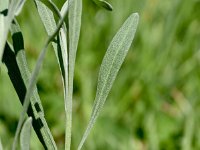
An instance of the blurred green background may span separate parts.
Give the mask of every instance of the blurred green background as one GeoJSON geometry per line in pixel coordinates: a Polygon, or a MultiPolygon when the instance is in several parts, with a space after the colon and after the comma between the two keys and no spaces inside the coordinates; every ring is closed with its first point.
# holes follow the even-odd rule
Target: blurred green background
{"type": "MultiPolygon", "coordinates": [[[[103,57],[111,39],[128,16],[133,12],[138,12],[140,16],[140,21],[134,42],[119,73],[103,110],[83,149],[92,150],[200,150],[200,40],[200,0],[109,0],[115,9],[111,12],[109,12],[96,6],[91,0],[83,0],[82,28],[77,57],[74,82],[73,117],[72,149],[76,149],[79,143],[88,122],[91,111],[96,89],[98,71],[103,57]]],[[[45,111],[45,115],[57,144],[59,149],[63,149],[64,143],[64,111],[63,94],[61,78],[56,58],[53,49],[50,47],[44,63],[42,72],[39,77],[38,88],[45,111]]],[[[3,64],[0,74],[0,136],[5,149],[9,149],[14,136],[20,112],[22,107],[7,74],[6,68],[3,64]]],[[[47,36],[38,15],[33,1],[27,1],[21,14],[17,19],[20,23],[24,36],[28,62],[31,70],[34,66],[37,58],[47,36]]],[[[34,132],[32,132],[33,137],[31,143],[32,149],[43,149],[34,132]]],[[[65,0],[54,0],[60,9],[65,0]]]]}

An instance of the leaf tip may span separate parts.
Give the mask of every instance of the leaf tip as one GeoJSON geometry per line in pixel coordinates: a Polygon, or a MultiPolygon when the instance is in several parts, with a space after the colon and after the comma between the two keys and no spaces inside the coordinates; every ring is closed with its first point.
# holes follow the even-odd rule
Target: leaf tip
{"type": "Polygon", "coordinates": [[[94,0],[94,1],[97,5],[106,9],[107,10],[112,11],[113,9],[112,5],[106,1],[104,0],[94,0]]]}

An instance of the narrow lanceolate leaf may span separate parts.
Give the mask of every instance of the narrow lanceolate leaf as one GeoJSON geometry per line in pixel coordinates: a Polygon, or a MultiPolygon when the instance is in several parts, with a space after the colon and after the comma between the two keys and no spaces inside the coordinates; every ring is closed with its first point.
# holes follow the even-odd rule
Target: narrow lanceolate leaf
{"type": "MultiPolygon", "coordinates": [[[[64,24],[60,31],[59,36],[56,41],[57,42],[52,42],[53,47],[59,64],[62,77],[64,93],[64,98],[65,104],[68,99],[69,99],[68,92],[68,60],[67,45],[67,41],[66,37],[67,31],[65,26],[64,24]]],[[[38,10],[38,12],[47,32],[48,35],[51,35],[52,33],[56,28],[56,24],[52,11],[42,3],[40,1],[36,0],[35,1],[36,5],[38,10]]],[[[66,1],[63,8],[62,9],[60,13],[63,18],[65,16],[67,11],[68,11],[68,1],[66,1]]],[[[67,110],[66,105],[65,106],[65,110],[67,110]]]]}
{"type": "MultiPolygon", "coordinates": [[[[37,7],[37,9],[41,19],[46,31],[49,36],[53,33],[56,28],[56,22],[54,18],[53,12],[46,6],[41,2],[38,0],[34,0],[37,7]]],[[[54,42],[52,42],[53,47],[59,64],[62,75],[63,84],[64,86],[65,75],[67,74],[69,74],[65,72],[69,70],[64,68],[68,68],[67,64],[64,63],[63,60],[68,60],[67,56],[63,56],[67,53],[61,48],[64,47],[62,41],[57,40],[54,42]]],[[[64,16],[64,13],[66,12],[63,12],[62,16],[64,16]]]]}
{"type": "MultiPolygon", "coordinates": [[[[20,128],[21,130],[21,123],[24,119],[25,118],[25,114],[27,111],[30,101],[30,99],[33,94],[34,85],[36,84],[38,76],[40,72],[43,62],[45,56],[47,51],[47,48],[50,42],[55,39],[55,36],[59,34],[60,29],[62,26],[65,18],[67,14],[67,10],[64,14],[64,16],[60,19],[58,24],[56,28],[53,32],[49,37],[45,43],[45,44],[38,58],[37,62],[30,79],[27,90],[26,94],[24,99],[23,110],[20,116],[19,121],[17,128],[17,130],[18,132],[20,128]]],[[[57,148],[54,141],[50,140],[52,141],[45,141],[48,142],[52,142],[47,145],[49,148],[47,149],[57,149],[57,148]]],[[[18,133],[17,131],[16,136],[18,133]]],[[[44,140],[46,140],[45,138],[44,140]]]]}
{"type": "Polygon", "coordinates": [[[20,144],[21,150],[29,150],[30,148],[30,144],[31,132],[32,122],[32,118],[30,117],[24,122],[20,135],[20,144]]]}
{"type": "MultiPolygon", "coordinates": [[[[4,61],[8,69],[10,78],[20,99],[21,103],[24,103],[25,93],[29,83],[31,74],[30,73],[26,58],[26,53],[25,55],[23,36],[19,26],[16,20],[14,20],[11,25],[10,31],[11,31],[12,38],[13,42],[14,54],[12,54],[12,51],[7,47],[7,51],[4,56],[4,61]],[[15,69],[12,68],[14,67],[15,69]]],[[[33,119],[33,127],[41,142],[45,148],[49,148],[54,147],[55,143],[51,134],[51,133],[44,116],[44,112],[39,95],[38,94],[36,85],[33,85],[33,94],[30,98],[30,101],[31,105],[28,110],[28,115],[32,117],[33,119]]],[[[13,147],[16,145],[20,128],[17,128],[16,134],[14,142],[13,147]]],[[[21,120],[19,127],[23,125],[23,120],[21,120]]]]}
{"type": "Polygon", "coordinates": [[[71,139],[71,135],[72,117],[72,106],[73,88],[73,79],[74,75],[75,61],[78,44],[80,32],[81,24],[82,5],[82,0],[69,0],[70,6],[68,3],[69,9],[68,19],[69,29],[69,83],[68,94],[68,98],[65,102],[66,120],[65,147],[66,150],[70,150],[71,139]]]}
{"type": "Polygon", "coordinates": [[[113,9],[112,5],[107,2],[108,1],[102,0],[93,0],[97,5],[106,9],[110,11],[114,10],[113,9]]]}
{"type": "Polygon", "coordinates": [[[78,148],[80,150],[93,126],[99,114],[100,110],[101,110],[110,91],[114,81],[121,66],[130,47],[134,37],[136,30],[138,24],[139,16],[136,12],[128,18],[122,26],[114,37],[104,57],[100,68],[97,86],[97,90],[95,100],[93,107],[93,109],[89,123],[78,148]]]}

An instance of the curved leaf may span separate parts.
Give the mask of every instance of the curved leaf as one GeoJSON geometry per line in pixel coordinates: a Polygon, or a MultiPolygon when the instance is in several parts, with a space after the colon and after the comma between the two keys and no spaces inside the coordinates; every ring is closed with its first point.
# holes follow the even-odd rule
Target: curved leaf
{"type": "MultiPolygon", "coordinates": [[[[9,56],[5,57],[4,55],[4,61],[8,69],[10,78],[20,99],[21,103],[23,103],[24,98],[28,85],[30,78],[30,73],[26,58],[24,47],[24,42],[22,33],[19,25],[16,20],[14,20],[11,25],[10,32],[11,30],[14,51],[14,57],[11,57],[13,54],[9,53],[9,49],[7,49],[6,53],[9,56]],[[13,72],[13,68],[17,68],[14,70],[13,72]],[[9,63],[10,65],[7,64],[9,63]],[[18,68],[19,70],[16,69],[18,68]],[[16,82],[17,79],[17,84],[16,82]]],[[[53,136],[51,134],[50,129],[49,129],[44,116],[44,112],[39,95],[38,94],[36,85],[34,85],[33,90],[33,95],[30,99],[31,105],[28,110],[28,115],[32,117],[33,119],[33,126],[40,140],[44,147],[47,147],[54,144],[53,136]]],[[[15,139],[13,144],[13,148],[16,145],[20,128],[18,128],[16,134],[15,139]]],[[[18,123],[22,125],[23,121],[22,119],[22,121],[18,123]]]]}
{"type": "Polygon", "coordinates": [[[30,117],[24,122],[20,135],[20,144],[21,150],[29,150],[30,148],[30,144],[31,132],[32,122],[32,118],[30,117]]]}
{"type": "Polygon", "coordinates": [[[114,10],[113,9],[112,5],[107,2],[108,1],[102,0],[93,0],[97,5],[106,9],[110,11],[114,10]]]}
{"type": "Polygon", "coordinates": [[[100,68],[97,86],[97,88],[95,100],[93,107],[93,109],[89,123],[81,141],[78,148],[80,150],[82,147],[97,118],[103,106],[110,91],[114,81],[121,66],[130,47],[134,37],[136,30],[138,24],[139,16],[137,13],[133,13],[125,22],[114,37],[104,57],[100,68]]]}
{"type": "Polygon", "coordinates": [[[53,14],[59,18],[61,18],[61,15],[59,10],[53,2],[49,0],[39,0],[46,5],[53,13],[53,14]]]}

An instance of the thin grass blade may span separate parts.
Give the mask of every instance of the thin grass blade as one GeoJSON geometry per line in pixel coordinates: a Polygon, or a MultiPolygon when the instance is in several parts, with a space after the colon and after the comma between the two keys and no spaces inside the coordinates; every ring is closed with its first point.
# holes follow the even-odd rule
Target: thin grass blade
{"type": "Polygon", "coordinates": [[[104,0],[93,0],[97,5],[106,9],[107,10],[112,11],[113,9],[112,5],[106,1],[104,0]]]}
{"type": "Polygon", "coordinates": [[[104,57],[100,68],[98,80],[97,87],[96,95],[90,120],[86,130],[80,143],[78,148],[79,150],[81,149],[95,122],[103,106],[110,91],[114,81],[121,66],[130,47],[134,37],[137,28],[139,17],[138,13],[133,13],[125,22],[114,37],[108,48],[108,49],[104,57]]]}
{"type": "Polygon", "coordinates": [[[32,122],[32,118],[30,117],[24,122],[20,135],[20,144],[21,150],[29,150],[30,148],[30,144],[31,132],[32,122]]]}

